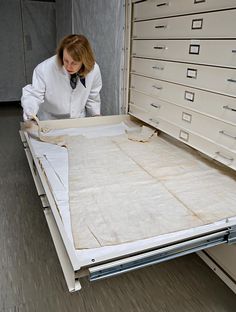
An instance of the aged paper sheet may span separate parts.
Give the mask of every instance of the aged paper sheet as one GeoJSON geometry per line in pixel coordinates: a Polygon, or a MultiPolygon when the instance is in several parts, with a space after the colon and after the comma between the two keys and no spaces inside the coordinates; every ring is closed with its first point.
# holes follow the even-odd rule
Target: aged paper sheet
{"type": "Polygon", "coordinates": [[[80,249],[113,245],[148,238],[162,234],[199,226],[222,219],[226,216],[236,216],[236,194],[231,191],[235,186],[235,180],[219,172],[214,168],[203,162],[190,153],[155,136],[149,141],[145,143],[128,139],[126,135],[90,139],[80,136],[68,138],[70,207],[72,230],[75,248],[80,249]]]}

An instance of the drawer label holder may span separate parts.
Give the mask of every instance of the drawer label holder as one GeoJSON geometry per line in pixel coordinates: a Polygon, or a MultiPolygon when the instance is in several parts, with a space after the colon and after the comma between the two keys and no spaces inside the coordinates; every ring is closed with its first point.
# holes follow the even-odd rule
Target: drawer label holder
{"type": "Polygon", "coordinates": [[[200,53],[200,45],[198,44],[190,44],[189,47],[189,54],[199,55],[200,53]]]}
{"type": "Polygon", "coordinates": [[[193,19],[192,21],[192,25],[191,29],[194,30],[198,30],[203,28],[203,18],[199,19],[193,19]]]}
{"type": "Polygon", "coordinates": [[[194,96],[195,96],[194,92],[186,91],[185,90],[184,99],[188,101],[194,102],[194,96]]]}
{"type": "Polygon", "coordinates": [[[192,119],[192,115],[188,113],[184,112],[182,114],[182,120],[186,122],[191,123],[192,119]]]}
{"type": "Polygon", "coordinates": [[[197,77],[197,69],[187,68],[187,78],[191,78],[196,79],[197,77]]]}
{"type": "Polygon", "coordinates": [[[186,142],[188,142],[189,138],[189,133],[185,131],[181,130],[180,130],[179,134],[179,138],[185,141],[186,142]]]}

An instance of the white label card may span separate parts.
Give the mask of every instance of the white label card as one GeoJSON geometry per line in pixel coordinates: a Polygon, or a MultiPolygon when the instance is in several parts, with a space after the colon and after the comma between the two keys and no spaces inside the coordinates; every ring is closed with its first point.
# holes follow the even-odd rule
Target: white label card
{"type": "Polygon", "coordinates": [[[182,130],[180,130],[179,137],[181,139],[187,142],[189,139],[189,133],[186,132],[182,130]]]}
{"type": "Polygon", "coordinates": [[[193,69],[189,68],[187,70],[187,76],[188,78],[192,78],[196,79],[197,77],[197,69],[193,69]]]}
{"type": "Polygon", "coordinates": [[[192,119],[192,115],[184,112],[182,114],[182,120],[187,121],[185,122],[191,123],[192,119]]]}
{"type": "Polygon", "coordinates": [[[189,49],[189,54],[194,54],[199,55],[200,51],[200,45],[192,44],[190,44],[189,49]]]}
{"type": "Polygon", "coordinates": [[[202,29],[203,25],[203,19],[193,19],[192,22],[192,29],[202,29]]]}
{"type": "Polygon", "coordinates": [[[185,92],[185,97],[184,95],[185,100],[191,101],[194,102],[194,94],[195,96],[194,92],[186,91],[185,92]]]}

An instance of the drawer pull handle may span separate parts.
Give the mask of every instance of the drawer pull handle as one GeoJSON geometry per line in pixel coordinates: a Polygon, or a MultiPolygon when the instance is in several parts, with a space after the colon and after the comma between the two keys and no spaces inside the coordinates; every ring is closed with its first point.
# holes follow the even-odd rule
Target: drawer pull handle
{"type": "Polygon", "coordinates": [[[236,109],[232,108],[227,105],[222,107],[225,109],[230,110],[234,112],[236,112],[236,109]]]}
{"type": "Polygon", "coordinates": [[[232,161],[235,159],[233,158],[222,154],[221,152],[217,151],[216,154],[223,158],[228,159],[226,160],[232,161]]]}
{"type": "Polygon", "coordinates": [[[155,46],[152,48],[156,49],[163,50],[167,49],[166,46],[155,46]]]}
{"type": "Polygon", "coordinates": [[[158,25],[154,27],[157,29],[166,29],[167,27],[167,25],[158,25]]]}
{"type": "Polygon", "coordinates": [[[162,90],[164,88],[160,86],[153,85],[152,87],[158,90],[162,90]]]}
{"type": "Polygon", "coordinates": [[[164,70],[164,67],[158,66],[154,66],[151,68],[159,70],[164,70]]]}
{"type": "Polygon", "coordinates": [[[229,82],[231,82],[236,83],[236,79],[235,79],[230,78],[226,80],[229,82]]]}
{"type": "Polygon", "coordinates": [[[162,2],[164,3],[157,4],[156,7],[161,7],[170,5],[169,4],[169,2],[162,2]]]}
{"type": "Polygon", "coordinates": [[[157,124],[159,124],[159,121],[156,120],[152,118],[148,118],[150,119],[148,120],[157,124]]]}
{"type": "Polygon", "coordinates": [[[153,103],[151,103],[150,106],[152,106],[152,107],[160,109],[161,106],[153,103]]]}
{"type": "Polygon", "coordinates": [[[231,138],[235,139],[236,141],[236,136],[234,136],[228,133],[223,130],[219,131],[219,133],[231,138]]]}
{"type": "Polygon", "coordinates": [[[236,49],[234,49],[233,48],[232,53],[236,53],[236,49]]]}

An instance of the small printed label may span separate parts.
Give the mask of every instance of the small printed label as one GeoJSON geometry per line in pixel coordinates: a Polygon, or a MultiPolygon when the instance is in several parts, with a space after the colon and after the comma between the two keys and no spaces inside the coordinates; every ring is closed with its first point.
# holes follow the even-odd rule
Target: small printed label
{"type": "Polygon", "coordinates": [[[184,112],[182,114],[182,120],[187,121],[185,122],[191,123],[192,119],[192,115],[184,112]]]}
{"type": "Polygon", "coordinates": [[[179,137],[181,139],[187,142],[189,139],[189,133],[186,132],[182,130],[180,130],[179,137]]]}

